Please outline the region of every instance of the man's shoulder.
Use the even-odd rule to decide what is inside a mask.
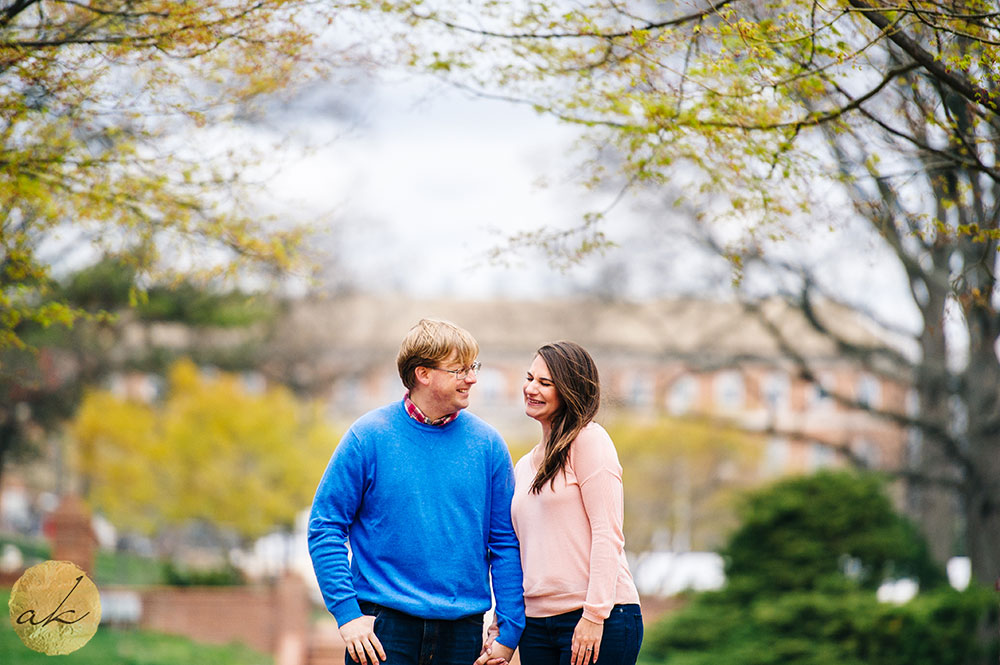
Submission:
[[[466,434],[471,436],[480,441],[488,442],[495,446],[501,446],[506,450],[506,444],[500,432],[493,426],[477,415],[467,410],[461,412],[461,416],[456,423],[460,423],[464,429]]]
[[[388,427],[392,426],[393,422],[396,421],[402,408],[400,402],[394,402],[374,409],[362,415],[351,425],[351,429],[356,432],[361,432],[373,429],[383,430]]]
[[[459,421],[463,423],[465,427],[475,429],[499,437],[500,435],[498,430],[479,416],[468,410],[463,410]]]

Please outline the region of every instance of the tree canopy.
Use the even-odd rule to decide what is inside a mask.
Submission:
[[[117,260],[106,259],[52,283],[49,292],[39,303],[44,307],[50,301],[59,302],[83,312],[87,317],[68,329],[61,326],[47,327],[30,320],[18,326],[18,335],[30,348],[0,348],[0,479],[8,461],[29,459],[44,451],[45,438],[59,431],[78,407],[84,389],[100,384],[116,372],[139,369],[159,373],[180,356],[190,356],[226,369],[243,369],[257,361],[257,348],[266,332],[266,324],[275,314],[274,302],[237,291],[216,291],[185,280],[171,288],[155,285],[148,288],[145,299],[129,311],[130,297],[136,288],[137,270]],[[151,338],[151,329],[159,323],[184,329],[189,343],[166,345]],[[230,333],[225,347],[208,341],[212,336]]]
[[[942,167],[961,167],[997,180],[992,148],[998,129],[1000,22],[992,2],[985,0],[952,3],[851,0],[823,3],[812,0],[725,0],[684,3],[590,1],[579,3],[483,3],[412,8],[412,14],[449,32],[453,48],[418,41],[414,60],[466,87],[534,105],[537,109],[590,128],[597,150],[589,171],[595,183],[611,181],[628,188],[680,180],[690,192],[722,193],[724,201],[703,211],[712,216],[733,218],[753,234],[772,234],[785,216],[809,210],[817,178],[842,178],[829,154],[817,149],[818,128],[848,131],[872,125],[910,150],[932,153]],[[937,93],[937,106],[924,109],[901,98],[895,85],[904,76],[908,84]],[[926,127],[915,133],[901,121],[918,114]],[[976,236],[990,235],[987,225],[963,229]],[[956,125],[966,132],[961,142],[949,139]],[[600,228],[592,221],[583,227],[590,233]],[[868,161],[859,155],[858,169]]]
[[[903,330],[917,352],[909,355],[893,345],[865,348],[837,339],[845,355],[914,387],[913,406],[906,412],[878,412],[908,430],[910,468],[896,469],[912,483],[907,501],[928,531],[939,560],[951,555],[957,529],[978,579],[990,584],[1000,573],[1000,490],[993,479],[1000,476],[1000,362],[995,349],[1000,335],[1000,298],[995,281],[1000,243],[1000,16],[992,0],[898,2],[894,0],[707,0],[688,3],[589,1],[577,3],[530,2],[411,6],[414,21],[449,33],[454,47],[421,48],[427,40],[415,40],[414,62],[473,90],[522,102],[585,128],[590,139],[585,162],[591,185],[652,193],[666,200],[657,215],[667,218],[675,201],[685,202],[700,221],[728,231],[718,246],[742,276],[745,266],[768,260],[768,252],[793,229],[807,242],[859,220],[902,277],[919,328]],[[781,259],[776,270],[796,278],[799,292],[788,294],[820,331],[831,332],[813,306],[820,297],[840,301],[842,292],[800,261]],[[581,222],[577,249],[587,251],[604,241],[599,213]],[[565,246],[565,234],[533,233],[513,241]],[[862,304],[845,302],[886,330],[900,330],[899,322],[884,320]],[[837,395],[842,403],[865,409],[853,395]],[[802,359],[802,375],[816,381],[816,371]],[[956,320],[959,333],[945,333]]]
[[[119,397],[107,391],[89,391],[70,427],[71,449],[89,503],[123,529],[152,534],[168,526],[197,521],[231,531],[245,538],[258,537],[277,527],[291,525],[297,513],[307,506],[337,437],[316,406],[299,402],[288,390],[276,386],[257,393],[246,388],[238,375],[222,373],[206,377],[191,361],[180,361],[170,369],[163,402],[149,404]]]
[[[230,274],[245,267],[286,270],[296,264],[304,231],[286,220],[269,219],[253,202],[251,167],[262,157],[208,130],[251,114],[258,100],[316,79],[349,61],[344,49],[328,37],[330,28],[346,5],[295,0],[242,0],[184,3],[155,0],[11,0],[0,9],[0,347],[23,344],[17,329],[23,321],[69,324],[85,312],[50,297],[52,266],[87,246],[129,261],[140,274],[139,291],[153,274],[165,281],[177,276]]]

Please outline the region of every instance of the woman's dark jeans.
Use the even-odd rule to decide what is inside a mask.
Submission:
[[[573,633],[582,615],[582,609],[551,617],[537,618],[528,617],[518,648],[521,665],[569,665],[571,661],[571,645]],[[615,605],[605,621],[597,665],[634,665],[642,642],[643,628],[640,606],[636,604]]]
[[[360,602],[362,613],[375,617],[374,630],[387,655],[387,660],[381,665],[472,665],[479,656],[483,645],[483,615],[479,614],[454,620],[438,620],[422,619],[392,609],[366,602]],[[349,653],[345,653],[345,665],[355,665]]]

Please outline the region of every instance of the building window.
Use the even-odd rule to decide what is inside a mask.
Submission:
[[[255,372],[245,371],[240,374],[241,383],[244,389],[248,394],[255,395],[261,395],[265,393],[267,388],[267,383],[265,377],[259,372]]]
[[[647,407],[652,405],[654,396],[654,383],[653,376],[647,372],[637,372],[626,373],[623,383],[623,391],[626,403],[630,406],[637,407]]]
[[[881,393],[881,387],[877,379],[871,375],[866,373],[861,375],[858,380],[856,390],[856,395],[858,403],[865,408],[878,408],[880,403]]]
[[[764,378],[762,394],[767,408],[774,411],[786,410],[789,402],[790,388],[790,381],[788,375],[784,372],[775,371],[770,373]]]
[[[852,447],[854,455],[861,461],[865,468],[871,469],[878,468],[881,461],[881,456],[880,451],[876,444],[865,438],[856,440]]]
[[[484,367],[477,375],[476,393],[480,396],[477,398],[488,404],[496,404],[501,402],[506,391],[507,383],[505,376],[500,370],[489,367]]]
[[[810,393],[809,405],[811,409],[819,410],[832,409],[834,402],[831,393],[835,384],[834,378],[831,374],[825,373],[818,375],[813,383]]]
[[[833,466],[836,458],[834,449],[830,446],[815,442],[810,445],[808,457],[808,467],[810,471],[814,471],[827,468]]]
[[[363,385],[360,377],[356,375],[350,375],[340,380],[336,386],[335,390],[334,401],[337,406],[346,409],[350,409],[357,408],[361,402]]]
[[[906,447],[905,445],[907,463],[911,466],[918,466],[922,460],[923,456],[923,431],[917,427],[908,427],[906,431]]]
[[[670,388],[667,398],[667,406],[668,412],[674,415],[683,415],[689,413],[694,407],[696,398],[697,384],[695,377],[688,375],[682,375],[673,382]]]
[[[787,439],[778,437],[772,437],[767,442],[762,463],[762,469],[765,475],[776,475],[784,472],[787,468],[789,463],[790,449],[790,445]]]
[[[722,410],[729,411],[739,410],[744,406],[745,394],[744,381],[742,375],[736,371],[724,371],[716,375],[714,382],[715,389],[714,394],[716,407]]]

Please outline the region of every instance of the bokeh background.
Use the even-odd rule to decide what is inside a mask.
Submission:
[[[66,662],[324,664],[343,659],[335,623],[322,606],[305,547],[305,516],[317,482],[344,429],[361,413],[403,396],[393,360],[402,336],[420,317],[448,318],[477,336],[483,365],[469,407],[502,431],[515,461],[539,439],[538,425],[523,415],[520,383],[538,345],[569,338],[591,350],[602,373],[601,421],[613,436],[624,471],[626,547],[643,603],[646,633],[641,662],[670,664],[986,663],[997,660],[997,585],[1000,581],[1000,321],[995,276],[999,221],[997,14],[989,3],[787,2],[384,3],[206,2],[194,7],[152,2],[0,2],[0,150],[0,599],[27,566],[53,557],[79,562],[101,588],[105,619],[95,639]],[[43,660],[0,628],[3,663]]]

